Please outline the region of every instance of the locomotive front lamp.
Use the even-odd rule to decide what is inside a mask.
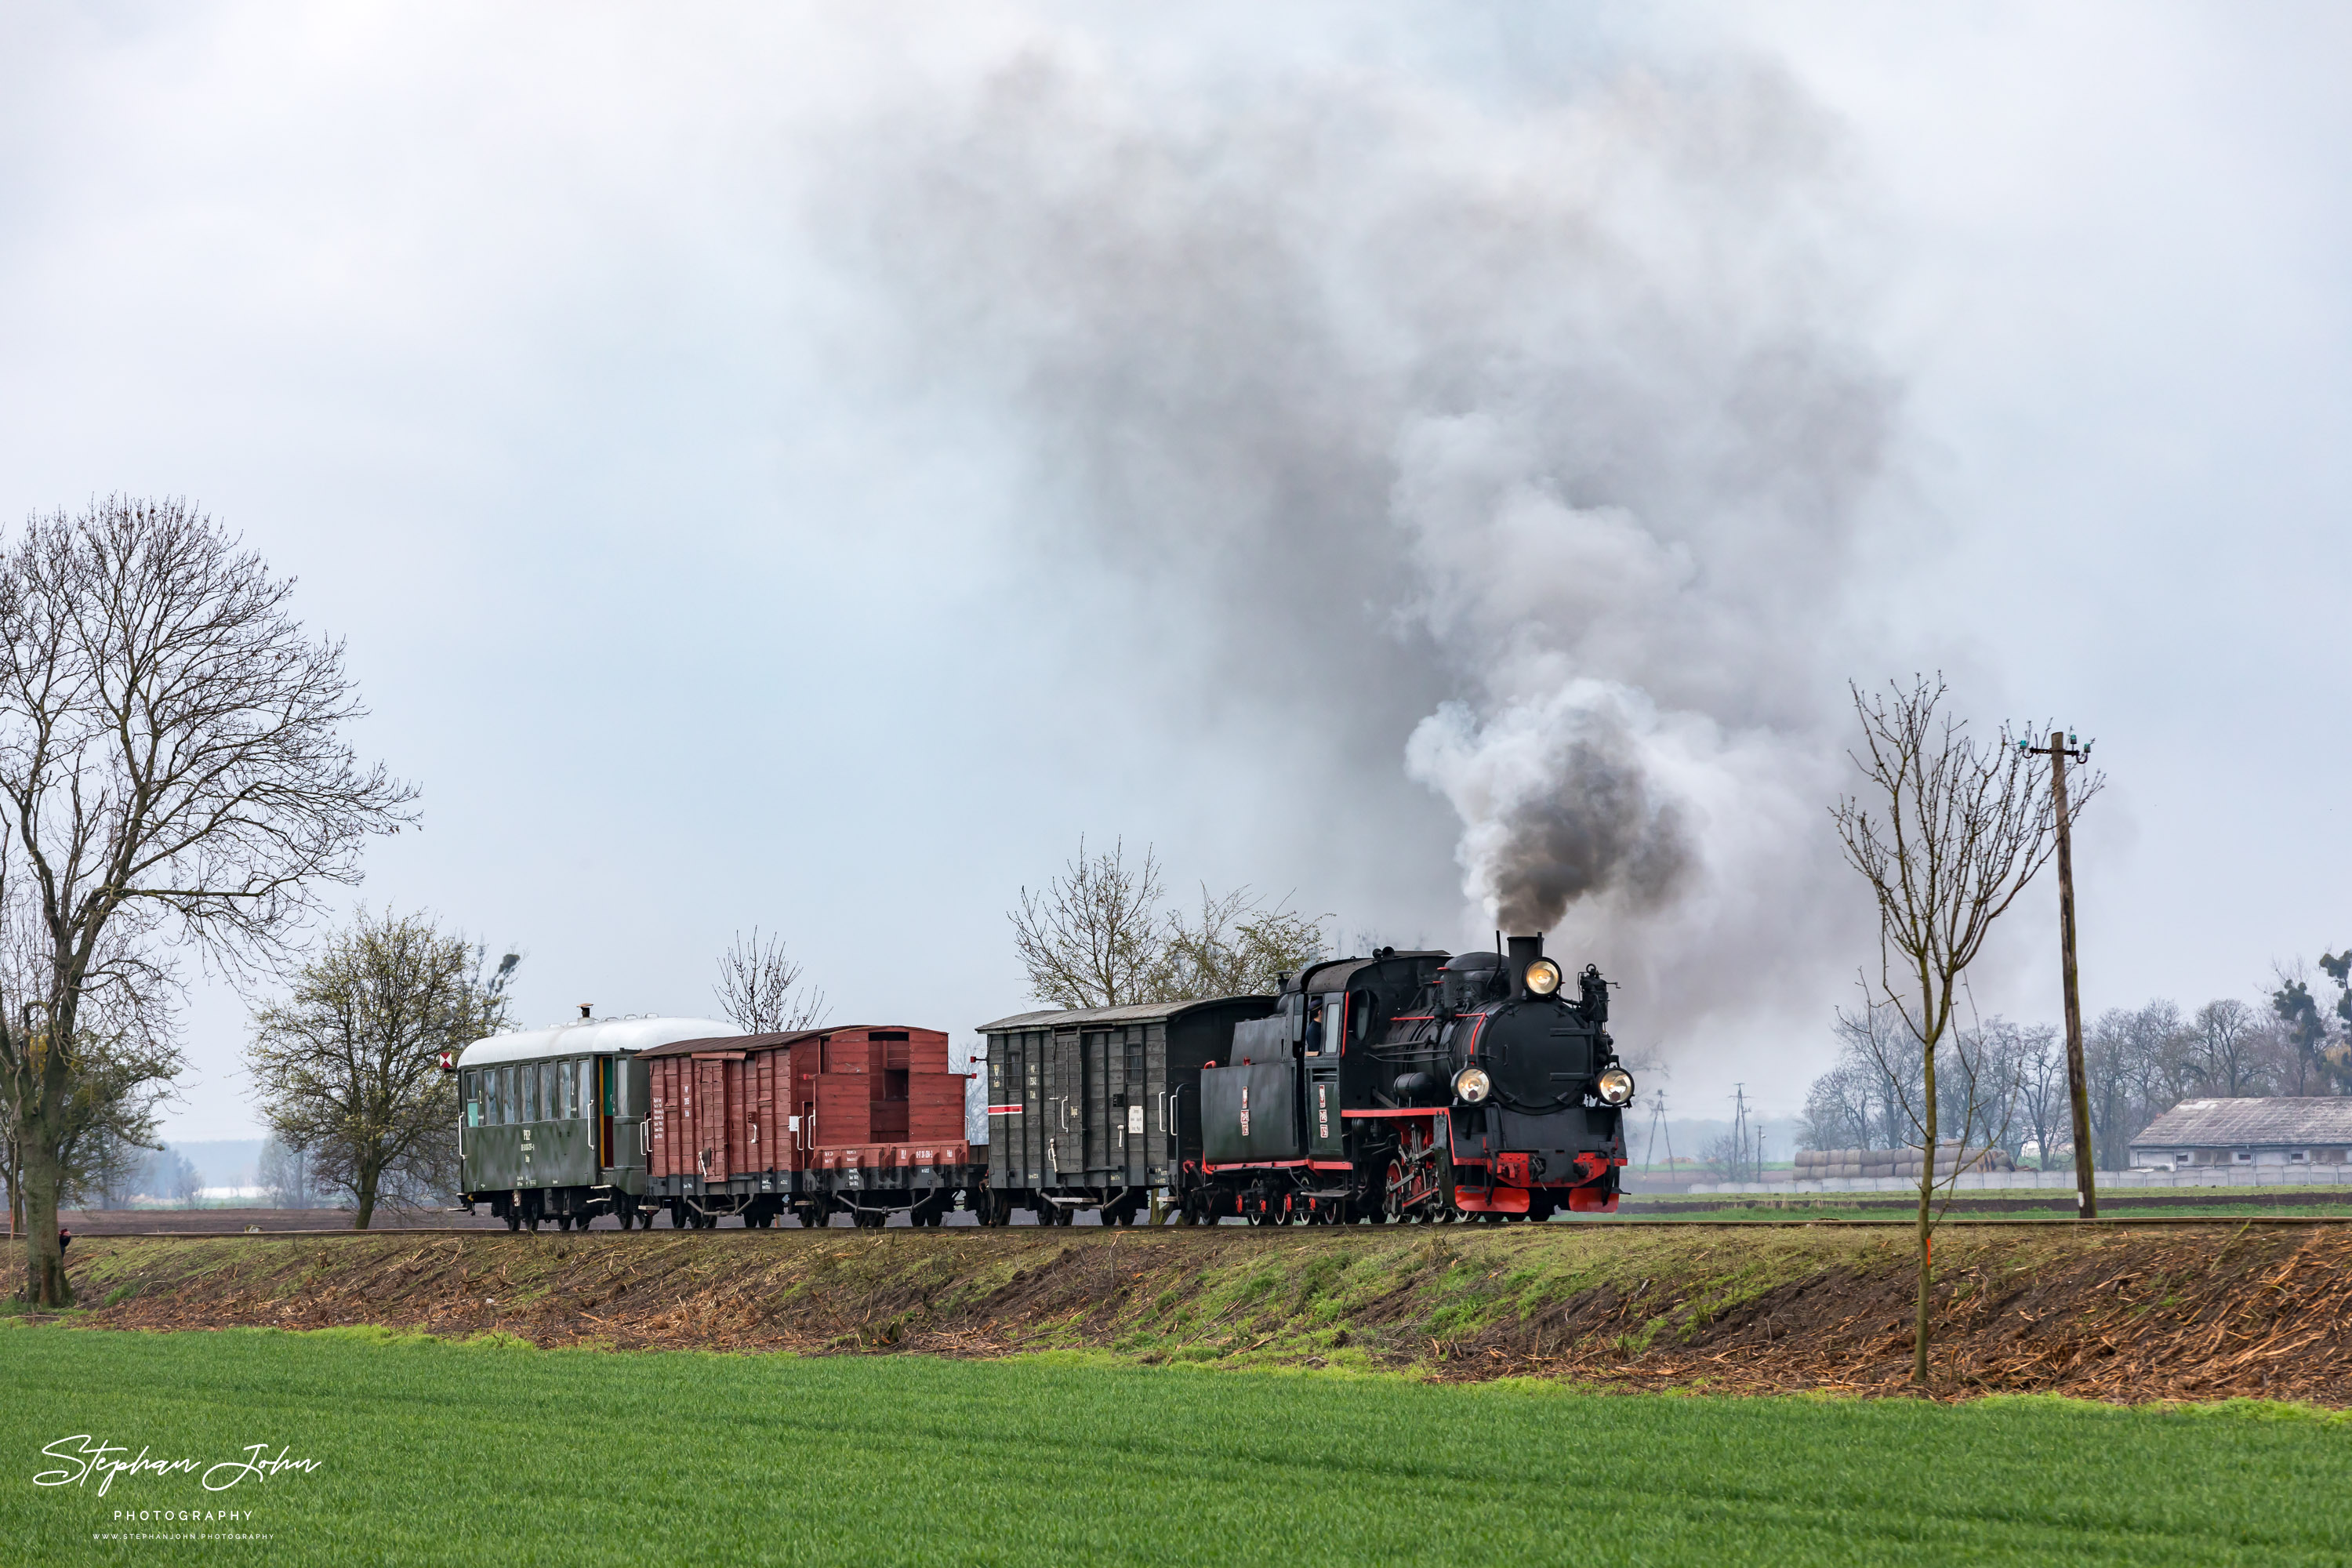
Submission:
[[[1475,1067],[1467,1067],[1455,1075],[1453,1085],[1456,1097],[1465,1103],[1475,1104],[1483,1102],[1491,1092],[1491,1079],[1485,1069]]]
[[[1563,980],[1562,972],[1554,962],[1547,958],[1538,958],[1530,963],[1525,973],[1525,985],[1528,992],[1538,996],[1548,996],[1556,993]]]
[[[1635,1082],[1630,1072],[1619,1066],[1612,1066],[1601,1072],[1597,1080],[1596,1089],[1600,1098],[1610,1105],[1621,1107],[1630,1101],[1635,1091]]]

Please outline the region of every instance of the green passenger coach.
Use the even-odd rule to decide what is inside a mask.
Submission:
[[[595,1215],[611,1214],[626,1228],[638,1223],[646,1189],[648,1079],[637,1054],[659,1046],[731,1033],[730,1026],[709,1019],[658,1017],[583,1019],[572,1024],[483,1038],[466,1047],[454,1065],[458,1085],[462,1198],[469,1213],[484,1203],[513,1230],[551,1218],[560,1229],[584,1228]]]

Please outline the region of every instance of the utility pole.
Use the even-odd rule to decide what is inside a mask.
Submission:
[[[1735,1124],[1732,1140],[1733,1165],[1730,1179],[1739,1181],[1747,1179],[1739,1173],[1748,1163],[1748,1118],[1744,1097],[1744,1083],[1735,1084]]]
[[[2086,763],[2092,748],[2088,742],[2076,745],[2073,733],[2052,731],[2047,747],[2035,748],[2021,741],[2019,748],[2030,754],[2049,756],[2052,763],[2060,904],[2063,1003],[2079,1218],[2096,1218],[2095,1155],[2092,1139],[2076,961],[2076,937],[2069,811],[2065,778],[2067,761]]]

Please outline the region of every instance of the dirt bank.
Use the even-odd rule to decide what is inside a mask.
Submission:
[[[1912,1258],[1900,1233],[1821,1228],[1693,1232],[1550,1226],[1503,1230],[744,1232],[336,1238],[91,1239],[74,1247],[70,1266],[91,1323],[129,1328],[383,1324],[453,1335],[501,1331],[542,1344],[987,1355],[1082,1346],[1146,1360],[1412,1368],[1444,1379],[1533,1373],[1634,1387],[1896,1392],[1908,1375]],[[2052,1392],[2127,1401],[2254,1395],[2351,1405],[2352,1229],[2218,1226],[2148,1231],[1948,1231],[1939,1238],[1936,1357],[1939,1393]]]

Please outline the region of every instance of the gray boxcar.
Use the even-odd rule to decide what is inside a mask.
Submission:
[[[1029,1012],[981,1026],[988,1043],[989,1192],[981,1210],[983,1224],[1005,1224],[1015,1208],[1031,1209],[1041,1224],[1066,1224],[1078,1210],[1097,1209],[1108,1224],[1129,1224],[1155,1191],[1175,1186],[1182,1164],[1201,1160],[1200,1074],[1202,1065],[1225,1054],[1236,1024],[1270,1014],[1276,998],[1257,995],[1102,1009]]]

